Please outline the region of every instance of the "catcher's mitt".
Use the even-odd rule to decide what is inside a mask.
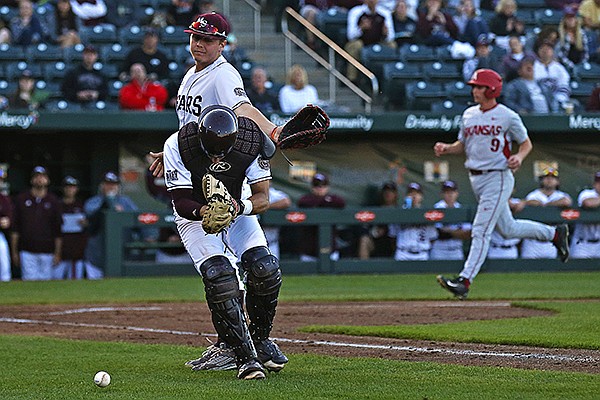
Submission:
[[[232,198],[224,184],[219,180],[210,174],[205,174],[202,179],[203,191],[204,195],[208,202],[207,208],[202,217],[202,226],[205,232],[209,234],[219,233],[228,227],[239,213],[239,206],[236,200]]]
[[[320,107],[313,105],[307,105],[301,109],[284,125],[277,142],[277,146],[281,149],[292,149],[305,148],[319,144],[326,138],[326,132],[330,124],[330,120],[328,116]]]

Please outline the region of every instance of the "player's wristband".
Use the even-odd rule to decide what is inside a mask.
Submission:
[[[250,215],[253,209],[253,207],[252,202],[248,199],[244,199],[237,202],[240,206],[240,210],[239,214],[244,215]]]
[[[275,142],[276,142],[275,137],[274,138],[277,129],[278,127],[279,126],[275,126],[271,132],[270,134],[270,138]]]

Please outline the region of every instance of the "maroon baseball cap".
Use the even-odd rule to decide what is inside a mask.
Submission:
[[[214,12],[199,15],[194,22],[192,22],[188,28],[184,30],[185,33],[210,36],[226,39],[230,32],[230,26],[227,20],[221,15]]]

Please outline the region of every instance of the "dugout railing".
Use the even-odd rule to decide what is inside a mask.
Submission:
[[[301,262],[298,257],[292,258],[282,256],[281,265],[283,272],[290,274],[304,274],[379,273],[456,273],[461,269],[462,261],[451,260],[443,261],[396,261],[392,258],[372,258],[366,261],[355,258],[341,258],[336,261],[330,260],[332,228],[336,226],[388,224],[388,223],[413,224],[453,223],[473,220],[475,208],[466,207],[459,209],[395,209],[376,207],[357,207],[340,210],[316,209],[271,210],[260,216],[262,226],[318,226],[319,253],[316,262]],[[104,229],[106,262],[105,271],[107,277],[130,276],[192,275],[196,273],[191,263],[157,263],[154,257],[157,249],[180,248],[180,244],[132,239],[131,231],[174,226],[173,215],[167,212],[106,212]],[[501,272],[536,271],[583,271],[600,269],[600,253],[596,259],[571,259],[566,265],[555,259],[517,260],[486,260],[482,270]],[[552,224],[566,222],[573,226],[578,223],[600,223],[600,211],[576,209],[542,208],[531,207],[520,212],[517,217],[536,220]]]

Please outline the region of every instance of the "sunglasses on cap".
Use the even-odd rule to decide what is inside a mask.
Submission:
[[[218,36],[223,38],[227,38],[227,33],[219,31],[218,27],[209,23],[206,19],[202,17],[196,21],[192,22],[188,30],[185,30],[186,33],[199,34],[209,35],[214,36]]]
[[[557,169],[553,168],[545,168],[543,171],[542,177],[543,176],[549,176],[558,177],[559,175],[559,173]]]

